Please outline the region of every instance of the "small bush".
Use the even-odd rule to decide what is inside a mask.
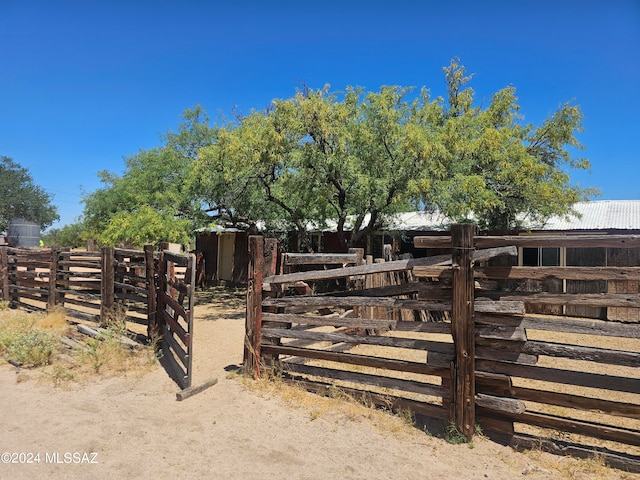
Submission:
[[[0,352],[6,359],[18,362],[25,366],[37,367],[47,365],[51,362],[53,355],[59,350],[59,335],[36,327],[36,318],[31,318],[26,314],[10,318],[0,323]]]

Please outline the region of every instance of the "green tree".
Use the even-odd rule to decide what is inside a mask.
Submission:
[[[42,230],[60,218],[57,209],[52,203],[52,195],[43,190],[40,186],[35,184],[29,170],[21,166],[10,158],[5,156],[0,156],[0,230],[5,230],[9,221],[14,218],[21,218],[39,224]]]
[[[382,227],[389,216],[411,208],[410,188],[417,177],[429,175],[435,166],[431,160],[432,131],[423,124],[434,114],[433,105],[425,90],[416,99],[406,100],[411,90],[398,87],[384,87],[378,92],[364,93],[361,89],[349,88],[344,94],[330,93],[326,86],[323,90],[306,89],[290,99],[274,101],[272,108],[265,112],[253,112],[238,123],[219,129],[217,142],[201,150],[192,178],[194,187],[204,202],[219,206],[225,220],[241,219],[262,220],[269,231],[296,230],[304,240],[310,227],[325,228],[328,222],[334,222],[344,247],[356,244],[369,233]]]
[[[457,221],[477,221],[482,228],[505,233],[527,221],[543,221],[553,215],[570,215],[574,204],[596,192],[570,183],[570,169],[589,169],[589,161],[572,156],[582,148],[576,136],[582,129],[582,114],[578,105],[564,104],[540,126],[523,123],[513,86],[496,91],[486,106],[477,104],[466,70],[455,58],[444,70],[447,96],[432,99],[428,90],[387,86],[374,93],[349,87],[343,92],[331,92],[328,86],[318,90],[305,88],[289,99],[275,100],[266,111],[255,111],[213,129],[202,109],[187,110],[177,133],[170,132],[163,137],[163,145],[129,157],[122,177],[106,171],[99,173],[105,187],[85,197],[85,216],[88,227],[101,242],[142,242],[166,240],[180,242],[188,232],[211,221],[229,223],[249,231],[264,229],[270,233],[296,231],[308,247],[308,230],[335,226],[344,247],[353,246],[374,230],[383,229],[393,214],[415,208],[435,209]],[[144,219],[153,230],[137,220]]]
[[[566,103],[539,127],[522,123],[514,87],[507,87],[495,93],[485,109],[474,105],[475,93],[468,85],[472,76],[465,76],[465,68],[455,59],[444,69],[448,90],[448,101],[441,99],[442,117],[437,127],[440,132],[440,148],[436,160],[446,168],[447,176],[437,181],[418,185],[417,192],[428,207],[442,211],[457,220],[475,219],[483,229],[499,233],[518,228],[530,221],[542,222],[554,215],[569,215],[574,213],[572,207],[575,203],[598,193],[596,189],[582,189],[570,181],[570,169],[587,169],[591,166],[585,158],[573,158],[571,154],[583,148],[575,134],[582,132],[582,115],[579,106]]]
[[[185,111],[177,132],[169,132],[162,137],[163,144],[150,150],[143,150],[127,158],[124,173],[120,175],[101,170],[98,175],[105,187],[86,195],[83,200],[85,224],[93,237],[101,244],[113,244],[124,243],[141,246],[145,243],[157,243],[164,241],[187,243],[193,229],[206,222],[206,215],[201,205],[192,199],[191,194],[186,188],[185,177],[196,157],[197,151],[202,147],[212,142],[215,136],[215,130],[208,126],[208,118],[200,106]],[[149,222],[146,226],[141,219]]]
[[[62,228],[48,229],[41,237],[45,244],[50,245],[56,245],[61,247],[78,248],[86,244],[88,238],[85,225],[81,222],[76,222],[76,223],[64,225]]]

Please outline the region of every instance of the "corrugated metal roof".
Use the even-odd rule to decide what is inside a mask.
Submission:
[[[600,230],[640,230],[640,200],[602,200],[576,203],[573,207],[580,216],[560,217],[552,217],[545,224],[529,225],[525,227],[532,230],[551,231]],[[389,221],[387,230],[410,231],[439,231],[448,230],[452,220],[438,213],[420,212],[409,212],[399,214]]]
[[[578,217],[571,217],[567,219],[560,217],[553,217],[543,225],[535,229],[546,230],[640,230],[640,200],[602,200],[600,201],[582,202],[575,204],[574,208],[581,215]]]

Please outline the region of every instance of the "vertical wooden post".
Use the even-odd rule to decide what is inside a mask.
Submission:
[[[103,247],[101,250],[102,255],[101,274],[101,302],[100,325],[106,325],[113,321],[113,315],[115,299],[114,291],[116,286],[114,285],[115,279],[114,264],[115,256],[114,247]]]
[[[160,250],[158,254],[159,255],[158,262],[158,269],[157,273],[158,277],[158,285],[156,301],[155,326],[156,331],[159,335],[157,348],[162,348],[162,338],[164,334],[165,322],[164,314],[165,308],[165,302],[164,298],[167,293],[166,263],[164,256],[164,251]]]
[[[159,338],[160,333],[157,328],[156,319],[157,289],[156,291],[154,256],[153,258],[154,249],[153,245],[149,244],[144,246],[146,283],[147,289],[147,337],[152,340]]]
[[[6,244],[5,246],[0,246],[0,291],[2,300],[9,301],[9,280],[8,257],[8,252]]]
[[[364,248],[349,248],[348,253],[352,254],[356,254],[357,258],[355,265],[358,266],[364,264]],[[364,288],[363,281],[359,278],[350,282],[347,280],[347,290],[359,290]],[[353,314],[354,318],[362,318],[362,308],[359,306],[353,306]]]
[[[453,282],[452,315],[452,331],[456,354],[454,366],[453,391],[453,419],[457,428],[469,441],[473,437],[475,426],[475,332],[473,315],[474,311],[474,283],[473,260],[475,225],[469,224],[454,224],[451,229],[452,249]]]
[[[273,238],[266,238],[264,241],[264,264],[263,277],[269,276],[277,274],[278,248],[278,243],[277,239]]]
[[[263,238],[260,236],[249,236],[249,256],[246,321],[244,349],[244,368],[247,373],[251,373],[254,378],[260,378],[260,363],[262,312],[262,290],[263,268],[264,261],[263,252]]]
[[[56,307],[58,296],[56,291],[57,289],[57,279],[58,271],[57,267],[58,263],[59,251],[56,246],[52,246],[51,250],[49,279],[48,292],[49,292],[47,306],[47,310],[51,310]]]

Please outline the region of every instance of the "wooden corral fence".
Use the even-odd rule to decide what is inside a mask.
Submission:
[[[11,306],[34,311],[43,311],[62,306],[66,315],[105,326],[115,321],[128,322],[146,326],[147,339],[158,342],[163,351],[162,363],[176,382],[183,390],[178,396],[179,401],[213,384],[213,379],[196,388],[191,388],[192,370],[192,339],[196,267],[194,255],[174,253],[168,250],[155,251],[151,245],[146,245],[144,251],[105,247],[99,252],[63,251],[55,247],[48,249],[25,249],[2,246],[0,250],[0,300],[10,301]]]
[[[416,237],[415,246],[426,248],[451,248],[451,254],[366,264],[355,253],[330,259],[336,268],[290,273],[276,272],[272,242],[265,253],[262,237],[251,237],[244,367],[258,377],[264,368],[277,368],[289,379],[316,391],[337,386],[349,393],[390,408],[400,408],[453,424],[470,440],[478,424],[487,435],[506,444],[524,448],[539,447],[560,453],[586,457],[598,452],[611,467],[640,472],[640,324],[554,315],[527,314],[525,306],[536,303],[565,306],[599,306],[640,309],[640,296],[636,293],[571,294],[533,293],[518,290],[516,282],[551,277],[568,280],[640,281],[640,267],[490,267],[492,258],[517,255],[518,247],[554,246],[639,248],[640,237],[626,236],[586,237],[478,237],[472,225],[453,225],[450,237]],[[323,255],[294,256],[296,264],[321,262]],[[292,264],[285,255],[281,264]]]
[[[169,251],[163,251],[159,253],[158,268],[158,277],[157,316],[153,325],[156,334],[162,337],[163,359],[174,379],[184,389],[191,387],[192,377],[192,339],[195,280],[196,273],[195,256],[173,253]],[[184,270],[184,275],[175,274],[178,269]]]
[[[149,252],[105,247],[98,252],[60,250],[56,246],[49,249],[30,249],[7,247],[0,247],[0,276],[2,283],[2,299],[8,301],[15,307],[43,311],[56,307],[63,307],[69,316],[106,325],[117,319],[146,325],[154,312],[149,307],[149,297],[155,296],[154,277],[153,249]],[[146,257],[152,258],[149,263]]]

